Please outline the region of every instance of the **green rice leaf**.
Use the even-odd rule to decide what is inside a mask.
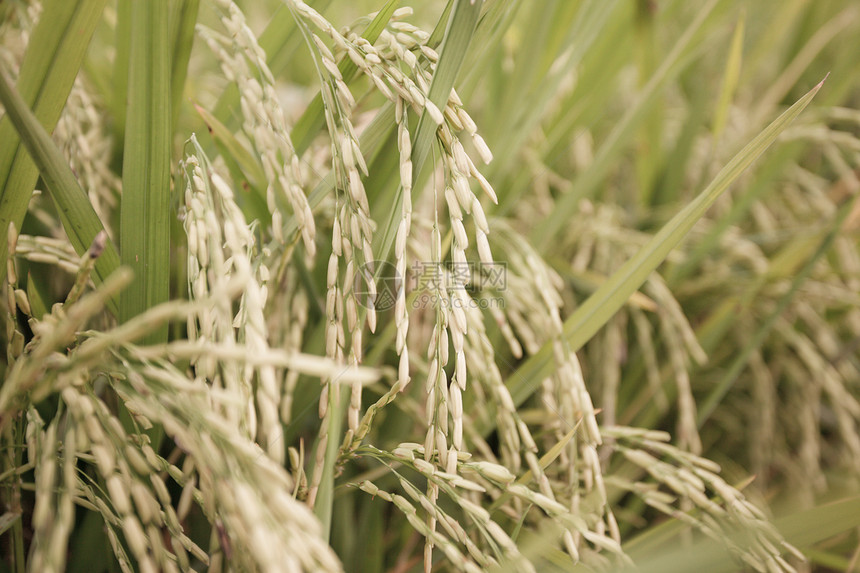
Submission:
[[[731,573],[739,570],[738,563],[720,542],[710,539],[701,540],[693,545],[679,544],[675,534],[657,549],[652,547],[640,549],[639,537],[624,546],[636,563],[636,571],[659,573],[702,571]],[[860,497],[851,497],[793,513],[774,522],[776,527],[789,543],[801,549],[857,527],[860,523]],[[743,532],[729,532],[729,536],[739,543],[744,543]],[[676,520],[665,523],[677,534],[683,529]]]
[[[116,50],[112,79],[112,96],[110,103],[114,127],[113,132],[115,143],[119,149],[118,154],[122,156],[122,143],[125,138],[125,124],[126,120],[130,53],[131,16],[132,2],[117,2],[117,11],[116,38],[115,42]]]
[[[94,31],[107,0],[47,0],[44,4],[43,13],[51,16],[41,18],[31,36],[17,82],[17,91],[24,106],[16,111],[20,116],[23,108],[32,109],[37,121],[48,133],[54,129],[82,63]],[[11,221],[19,230],[22,225],[32,193],[40,173],[30,156],[20,146],[20,141],[10,117],[5,117],[0,124],[0,195],[0,242],[0,252],[5,252],[7,247],[5,230]],[[0,278],[5,277],[5,264],[0,271]]]
[[[11,85],[11,81],[5,73],[0,73],[0,100],[7,112],[7,117],[21,136],[22,141],[37,167],[56,206],[59,216],[69,240],[77,253],[82,256],[90,247],[97,234],[105,229],[62,154],[32,111],[27,108],[22,98]],[[96,262],[95,273],[97,282],[103,282],[119,265],[119,256],[113,243],[108,239],[105,249]],[[114,314],[117,309],[116,302],[111,300],[108,306]]]
[[[27,289],[27,295],[30,306],[30,315],[34,318],[41,320],[42,318],[48,311],[41,292],[35,281],[34,281],[32,277],[28,272]]]
[[[171,73],[171,85],[172,125],[175,126],[181,107],[182,100],[188,69],[188,64],[194,40],[194,35],[200,0],[184,0],[172,4],[174,26],[173,37],[173,57]]]
[[[260,221],[266,227],[271,224],[271,214],[268,209],[266,201],[265,174],[258,158],[249,151],[217,117],[195,103],[195,109],[204,121],[233,180],[245,191],[237,196],[237,201],[242,209],[248,222],[255,220]]]
[[[194,105],[196,110],[206,124],[213,138],[222,144],[230,158],[236,161],[252,188],[258,190],[265,185],[266,178],[260,160],[246,148],[224,124],[220,122],[216,116],[199,105]]]
[[[120,320],[124,322],[168,299],[170,253],[169,248],[169,204],[171,139],[169,31],[168,22],[169,6],[167,0],[155,0],[150,2],[135,2],[132,6],[132,19],[128,101],[123,169],[123,194],[121,208],[120,245],[123,264],[133,268],[136,279],[120,297]],[[167,325],[147,337],[149,343],[165,342],[167,338]]]
[[[440,16],[428,41],[428,46],[435,47],[443,40],[451,12],[455,4],[455,0],[448,0],[444,9]]]
[[[440,110],[444,109],[463,62],[467,55],[481,10],[482,2],[458,0],[454,8],[440,53],[439,61],[428,94],[429,98]],[[413,165],[413,185],[417,182],[423,164],[436,137],[436,124],[425,111],[421,116],[414,139],[412,159]]]
[[[712,132],[714,140],[718,140],[721,136],[727,120],[729,107],[736,91],[741,69],[745,20],[745,12],[742,11],[738,21],[732,38],[731,45],[713,121]]]
[[[350,395],[349,389],[333,382],[329,391],[329,407],[333,413],[328,416],[328,426],[324,433],[329,437],[325,442],[326,449],[320,484],[313,508],[314,513],[322,524],[322,538],[328,540],[331,534],[332,522],[332,512],[334,497],[335,466],[337,462],[343,423],[342,413],[346,411],[349,403]],[[322,443],[318,442],[317,447]]]

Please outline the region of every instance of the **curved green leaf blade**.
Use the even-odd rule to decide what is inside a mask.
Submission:
[[[6,110],[9,119],[21,135],[22,140],[39,171],[55,204],[65,231],[76,252],[81,255],[87,251],[98,233],[104,229],[86,194],[77,181],[64,157],[35,115],[26,105],[21,97],[14,89],[5,73],[0,72],[0,101]],[[103,282],[119,265],[119,256],[113,243],[108,239],[105,249],[96,262],[95,273],[97,282]],[[115,314],[117,310],[116,300],[110,299],[108,306]]]
[[[63,109],[75,79],[80,69],[92,36],[107,0],[54,0],[45,3],[43,14],[51,16],[40,18],[29,43],[17,82],[17,91],[26,110],[32,109],[37,122],[49,132],[53,131]],[[10,222],[21,228],[31,196],[39,175],[39,168],[21,146],[10,116],[0,123],[0,196],[0,252],[6,252],[6,230]],[[5,264],[0,270],[0,278],[5,277]]]
[[[727,122],[729,107],[733,100],[740,76],[743,52],[743,44],[745,24],[745,12],[742,11],[735,28],[723,78],[719,97],[712,124],[712,135],[715,141],[720,138]]]

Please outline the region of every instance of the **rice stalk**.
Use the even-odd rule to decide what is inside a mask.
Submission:
[[[104,272],[116,211],[135,212],[119,191],[118,158],[141,159],[125,142],[146,132],[124,108],[131,30],[140,23],[123,4],[106,11],[82,66],[52,140],[32,123],[23,137],[45,142],[45,191],[36,189],[22,224],[6,230],[5,374],[0,391],[4,500],[0,531],[9,533],[8,562],[20,570],[221,571],[449,570],[810,570],[818,566],[848,569],[854,553],[860,409],[854,396],[860,373],[854,356],[860,331],[856,238],[858,178],[856,87],[842,54],[856,47],[854,10],[838,4],[740,5],[736,3],[451,2],[437,6],[360,3],[347,15],[337,3],[287,0],[268,6],[219,0],[178,3],[162,27],[170,89],[157,89],[176,139],[152,151],[183,154],[170,168],[175,200],[159,212],[170,215],[170,299],[116,323],[109,310],[132,279],[125,268]],[[15,77],[36,10],[0,2],[0,61]],[[57,221],[66,215],[54,181],[65,182],[103,221],[104,231],[68,244]],[[827,84],[803,95],[829,65],[834,70]],[[754,140],[766,117],[789,110]],[[782,503],[803,509],[784,521]],[[779,32],[761,26],[768,9]],[[843,502],[815,507],[844,491]],[[816,107],[799,114],[818,89]]]

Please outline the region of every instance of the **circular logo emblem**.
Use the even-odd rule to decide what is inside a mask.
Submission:
[[[378,311],[384,311],[394,308],[399,291],[404,287],[403,278],[399,274],[395,266],[387,261],[371,261],[361,265],[355,275],[353,287],[358,303],[365,308],[374,308]]]

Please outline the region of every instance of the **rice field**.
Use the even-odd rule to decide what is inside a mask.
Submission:
[[[0,252],[5,306],[0,394],[0,572],[336,571],[365,572],[742,571],[860,571],[860,75],[860,7],[847,0],[700,0],[359,0],[0,0]]]

